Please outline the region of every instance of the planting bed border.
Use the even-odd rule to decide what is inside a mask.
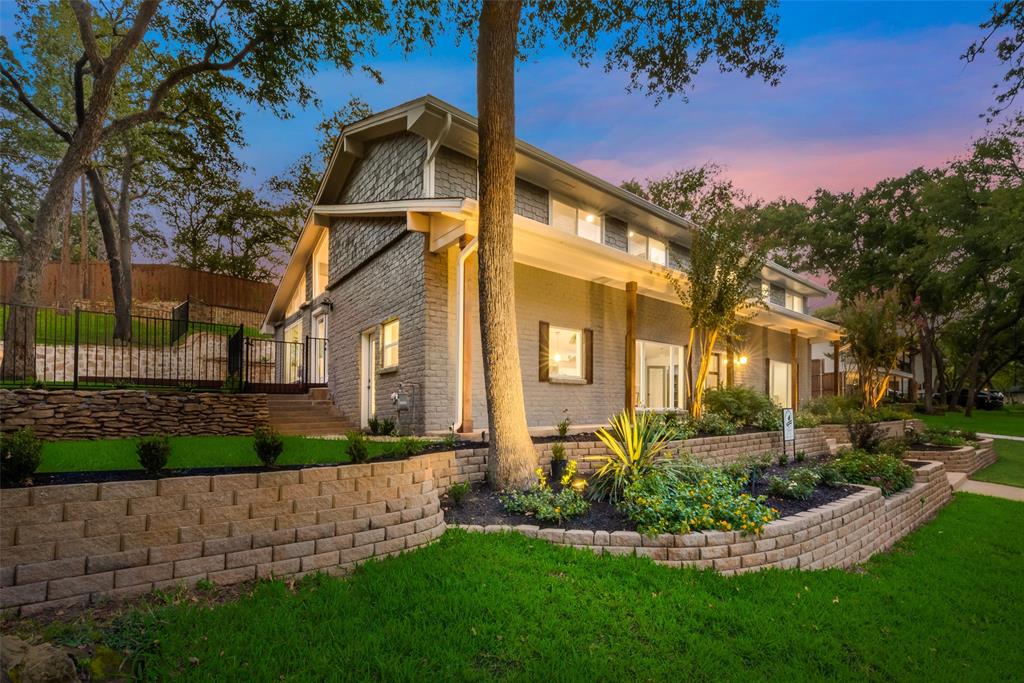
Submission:
[[[906,457],[910,459],[917,459],[943,462],[947,471],[971,474],[996,462],[998,458],[994,448],[992,439],[979,439],[977,446],[966,445],[959,448],[942,450],[938,449],[930,450],[927,445],[920,449],[911,447]]]
[[[878,488],[867,486],[841,500],[772,522],[758,535],[743,535],[738,532],[706,531],[681,535],[669,534],[647,537],[632,531],[600,531],[565,529],[541,529],[536,526],[468,525],[461,527],[469,531],[492,533],[513,531],[557,544],[590,550],[598,554],[633,555],[650,558],[660,564],[676,567],[711,568],[727,575],[770,568],[820,569],[851,566],[864,561],[877,552],[888,549],[898,540],[931,519],[952,498],[942,462],[926,462],[915,470],[915,483],[908,489],[885,499]]]

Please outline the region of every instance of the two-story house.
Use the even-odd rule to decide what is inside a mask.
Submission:
[[[475,117],[427,95],[344,128],[266,318],[279,340],[297,342],[308,336],[328,339],[327,357],[298,359],[326,379],[337,412],[354,426],[365,425],[373,415],[400,416],[407,428],[420,433],[487,428],[477,302],[476,234],[478,217],[477,124]],[[550,427],[567,413],[576,425],[602,424],[629,404],[654,411],[685,407],[685,355],[690,323],[665,274],[685,261],[696,225],[520,140],[517,144],[514,250],[517,322],[527,414],[530,428]],[[766,304],[745,327],[741,344],[716,350],[707,383],[719,387],[734,382],[764,391],[786,406],[810,396],[811,343],[838,339],[838,327],[807,314],[806,299],[827,293],[820,286],[771,262],[760,273]],[[401,388],[401,402],[396,406],[392,396]]]

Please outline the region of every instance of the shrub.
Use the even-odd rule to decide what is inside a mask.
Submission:
[[[691,420],[690,423],[692,428],[695,433],[705,435],[716,436],[731,435],[736,433],[737,427],[735,423],[731,421],[728,416],[712,412],[705,412],[700,418]]]
[[[380,418],[373,416],[368,419],[368,427],[372,435],[379,436],[391,436],[395,434],[396,430],[396,423],[394,419],[389,417]]]
[[[778,408],[770,397],[759,391],[743,386],[732,387],[709,390],[704,394],[704,401],[707,412],[714,413],[725,416],[730,422],[740,425],[758,425],[758,420],[768,411],[778,412]]]
[[[554,462],[559,462],[565,459],[566,455],[566,451],[565,447],[563,443],[558,442],[552,445],[551,456],[551,460]]]
[[[596,434],[609,451],[609,455],[598,459],[604,461],[594,476],[594,495],[617,500],[623,490],[628,484],[649,473],[657,466],[657,458],[664,448],[668,436],[661,420],[653,418],[650,413],[633,413],[625,411],[612,419],[611,430],[600,428]]]
[[[660,421],[662,429],[664,430],[668,441],[686,440],[694,436],[696,431],[689,422],[681,413],[670,411],[671,412],[656,413],[654,419]]]
[[[777,497],[796,500],[805,500],[810,498],[819,483],[821,478],[818,472],[810,468],[796,468],[784,477],[775,476],[770,478],[768,488],[770,494]]]
[[[781,467],[785,467],[788,463],[788,455],[784,452],[777,455],[777,464]]]
[[[753,425],[764,431],[781,431],[783,426],[781,409],[776,407],[772,407],[762,411],[756,416]]]
[[[424,440],[413,437],[405,436],[395,442],[391,450],[393,454],[403,457],[411,457],[420,453],[425,449],[426,445]]]
[[[571,419],[566,415],[563,419],[556,424],[556,430],[558,435],[563,438],[567,436],[569,429],[571,425]],[[568,411],[563,410],[563,414]]]
[[[448,497],[456,507],[461,506],[463,500],[470,490],[470,484],[467,482],[459,482],[451,485],[448,490]]]
[[[30,477],[38,467],[41,461],[42,441],[36,437],[32,429],[27,427],[8,433],[0,434],[0,480],[4,484],[18,484]]]
[[[872,421],[886,421],[905,420],[909,419],[913,416],[904,410],[898,409],[891,406],[881,405],[866,412]]]
[[[284,442],[280,434],[274,428],[267,426],[262,426],[255,429],[253,435],[254,437],[253,446],[258,458],[264,466],[271,467],[274,465],[284,449]]]
[[[815,427],[821,424],[821,420],[816,416],[807,412],[802,411],[795,414],[794,419],[794,424],[795,428],[810,428]]]
[[[851,440],[851,444],[854,449],[866,451],[872,453],[876,453],[882,440],[882,434],[876,424],[871,422],[862,414],[853,417],[848,425],[848,432]]]
[[[903,458],[907,453],[908,447],[907,442],[903,439],[885,438],[877,445],[875,453],[889,455],[896,458]]]
[[[860,410],[858,398],[842,396],[823,396],[806,402],[804,407],[807,412],[819,418],[822,422],[830,424],[845,424],[849,422],[850,415]]]
[[[958,432],[951,430],[931,428],[926,430],[922,436],[922,442],[932,445],[950,447],[960,447],[967,444],[967,440]]]
[[[738,481],[741,486],[748,484],[753,487],[758,483],[771,466],[772,462],[772,456],[769,452],[756,456],[747,456],[725,466],[724,471]]]
[[[367,440],[364,434],[359,431],[354,430],[346,433],[347,445],[347,452],[352,463],[366,463],[369,459],[369,450]]]
[[[842,476],[837,466],[833,462],[819,464],[816,469],[821,485],[832,488],[837,487],[842,480]]]
[[[641,533],[651,536],[663,533],[686,533],[704,529],[733,530],[745,533],[759,533],[767,523],[778,517],[777,511],[765,505],[763,496],[755,497],[741,491],[743,483],[721,470],[685,461],[672,462],[636,480],[626,487],[619,507],[634,522]]]
[[[796,452],[794,459],[796,463],[803,463],[806,459],[806,451],[800,450]]]
[[[169,459],[171,449],[169,439],[166,435],[144,437],[137,443],[136,450],[139,463],[150,476],[155,476],[165,467]]]
[[[846,450],[834,463],[842,480],[850,483],[871,485],[881,488],[883,495],[887,496],[911,486],[914,480],[913,470],[905,463],[890,455],[872,453],[857,449]]]
[[[550,487],[542,469],[538,468],[536,472],[539,480],[527,491],[505,491],[499,497],[504,507],[510,512],[534,517],[539,520],[560,523],[564,520],[584,514],[590,508],[590,503],[577,491],[571,487],[565,486],[556,492]]]
[[[448,449],[454,449],[457,444],[457,435],[453,428],[449,428],[448,432],[445,435],[441,440],[441,443]]]

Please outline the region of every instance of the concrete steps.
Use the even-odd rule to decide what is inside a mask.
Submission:
[[[333,405],[325,388],[314,388],[307,394],[268,395],[268,405],[270,416],[270,424],[280,433],[288,435],[315,436],[342,435],[352,427],[333,413]]]

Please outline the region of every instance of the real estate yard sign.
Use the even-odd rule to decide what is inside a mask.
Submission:
[[[795,431],[794,412],[792,408],[783,408],[783,452],[788,453],[787,443],[793,442],[793,450],[794,456],[796,451],[795,444]]]

